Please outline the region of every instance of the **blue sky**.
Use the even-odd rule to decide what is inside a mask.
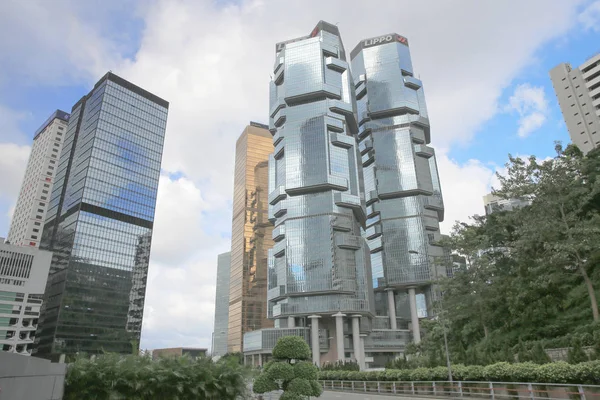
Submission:
[[[482,197],[494,183],[494,173],[507,161],[507,154],[544,157],[553,156],[554,140],[570,141],[547,72],[561,61],[577,66],[600,49],[600,0],[531,0],[427,2],[412,0],[372,0],[367,8],[350,6],[346,0],[241,0],[237,1],[189,0],[27,0],[7,0],[0,7],[0,126],[5,127],[0,134],[0,236],[7,235],[10,213],[17,197],[34,130],[57,108],[67,111],[109,69],[171,102],[158,198],[142,343],[145,348],[173,346],[208,346],[211,339],[217,254],[230,248],[234,142],[250,120],[266,122],[268,107],[268,81],[272,70],[275,42],[308,34],[320,19],[338,23],[347,50],[362,39],[393,31],[409,38],[414,70],[423,81],[432,127],[432,145],[436,150],[447,216],[442,229],[447,232],[455,220],[466,220],[470,215],[483,212]]]

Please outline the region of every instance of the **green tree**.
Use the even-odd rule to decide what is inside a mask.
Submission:
[[[576,337],[573,339],[572,346],[568,349],[567,359],[570,364],[577,364],[582,362],[589,361],[588,357],[582,347],[581,340]]]
[[[254,382],[253,391],[260,394],[279,389],[285,390],[281,397],[282,400],[302,400],[311,397],[319,397],[322,392],[322,388],[318,382],[318,368],[309,361],[311,354],[309,346],[301,337],[293,336],[286,336],[279,339],[273,350],[273,356],[274,360],[268,364]]]
[[[514,246],[521,252],[529,248],[539,249],[537,255],[543,260],[547,267],[553,267],[562,274],[569,273],[577,274],[587,291],[592,317],[595,322],[600,320],[594,284],[590,277],[591,271],[597,266],[590,263],[591,257],[597,253],[600,240],[600,218],[598,204],[600,189],[600,180],[596,179],[599,171],[598,154],[594,153],[589,157],[584,157],[576,146],[570,146],[565,150],[557,143],[556,148],[557,157],[540,162],[533,156],[526,161],[510,156],[506,176],[498,175],[501,183],[501,189],[495,193],[504,198],[518,197],[531,200],[531,204],[525,212],[520,212],[519,216],[524,219],[520,227],[520,235]]]
[[[534,346],[531,352],[531,361],[537,364],[543,364],[551,362],[550,358],[544,349],[542,343],[538,340],[534,345]]]

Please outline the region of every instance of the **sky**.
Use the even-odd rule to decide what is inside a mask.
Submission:
[[[414,0],[217,0],[3,0],[0,4],[0,216],[0,236],[6,237],[31,146],[33,133],[56,108],[68,111],[109,70],[169,101],[170,107],[156,211],[141,347],[146,349],[186,346],[210,347],[213,322],[217,255],[230,249],[234,151],[235,141],[249,121],[268,122],[268,85],[275,57],[275,43],[308,34],[320,19],[338,25],[347,51],[362,39],[394,32],[409,38],[414,71],[423,82],[431,125],[432,145],[436,150],[446,212],[441,232],[448,233],[456,220],[467,221],[470,215],[483,213],[482,198],[496,182],[495,171],[501,171],[509,155],[547,157],[554,155],[554,141],[570,142],[547,71],[563,61],[577,66],[600,50],[600,0],[515,0],[493,1],[469,0],[428,1]]]

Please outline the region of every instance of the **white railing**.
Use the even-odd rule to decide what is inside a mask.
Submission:
[[[320,380],[324,390],[405,395],[431,397],[457,397],[462,398],[467,397],[489,399],[493,400],[510,399],[515,400],[522,399],[535,400],[539,399],[550,400],[600,400],[600,385],[584,385],[537,383],[489,382],[461,381],[463,382],[435,381],[405,382],[379,381],[344,381]]]

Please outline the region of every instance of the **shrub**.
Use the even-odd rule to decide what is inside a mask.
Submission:
[[[460,364],[452,366],[453,378],[457,381],[486,381],[557,383],[588,384],[600,384],[600,361],[589,361],[574,365],[563,362],[550,363],[539,365],[531,362],[510,364],[506,362],[497,363],[483,367],[474,365],[468,366]],[[447,381],[447,371],[445,367],[411,369],[362,372],[344,371],[321,371],[318,375],[319,379],[324,380],[382,381]]]
[[[214,363],[206,358],[192,359],[188,357],[172,358],[164,358],[154,361],[148,356],[106,354],[97,356],[94,361],[80,357],[69,365],[65,383],[65,400],[94,399],[125,399],[137,400],[154,398],[167,400],[176,399],[235,399],[246,394],[246,370],[236,362],[226,361]]]
[[[279,339],[272,353],[274,359],[287,360],[295,359],[296,360],[307,360],[311,358],[311,351],[308,345],[303,338],[296,336],[284,336]]]
[[[577,364],[582,362],[589,361],[589,360],[586,354],[583,350],[581,345],[581,341],[578,337],[573,340],[572,347],[568,351],[567,357],[569,364]]]
[[[307,344],[302,338],[295,336],[287,336],[279,339],[273,351],[274,360],[268,363],[255,381],[254,386],[254,392],[260,394],[279,389],[285,390],[279,399],[286,400],[303,400],[308,396],[312,396],[316,397],[320,396],[322,389],[317,380],[319,376],[326,377],[325,373],[330,373],[347,372],[345,371],[324,371],[319,374],[318,368],[311,363],[303,360],[309,359],[311,354],[310,349]]]
[[[551,362],[551,360],[547,353],[545,351],[540,341],[537,341],[533,347],[531,354],[532,361],[531,359],[531,361],[537,364],[543,364]]]
[[[353,361],[338,361],[334,363],[326,363],[320,367],[322,371],[331,370],[357,371],[361,370],[360,369],[358,363]]]

